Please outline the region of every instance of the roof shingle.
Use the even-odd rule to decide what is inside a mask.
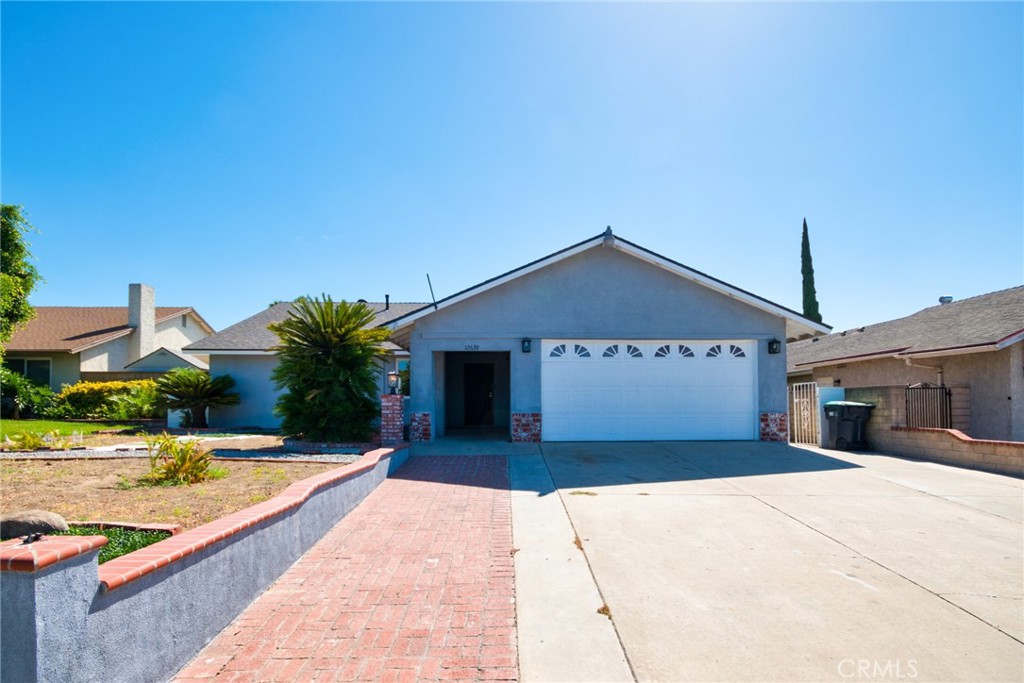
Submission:
[[[285,320],[294,305],[291,301],[275,304],[219,332],[187,346],[182,350],[192,353],[237,351],[268,351],[279,343],[278,336],[268,329],[269,324]],[[390,303],[390,307],[385,311],[385,302],[366,302],[376,314],[374,325],[380,325],[428,305],[423,303]],[[400,348],[391,344],[386,344],[384,348],[393,349]]]
[[[841,361],[890,354],[916,354],[993,345],[1024,331],[1024,285],[927,308],[906,317],[812,339],[790,343],[787,348],[789,371],[793,371],[834,361]]]
[[[6,351],[55,351],[76,353],[95,345],[130,333],[133,328],[128,325],[128,307],[35,307],[36,317],[14,333],[6,347]],[[156,323],[190,312],[202,321],[191,307],[156,307]],[[210,327],[203,320],[202,325]]]

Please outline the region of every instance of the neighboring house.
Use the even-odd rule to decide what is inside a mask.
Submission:
[[[278,428],[281,421],[273,410],[280,391],[276,390],[271,379],[271,373],[277,363],[276,353],[272,350],[279,342],[277,335],[268,329],[269,325],[286,319],[293,306],[290,302],[276,303],[255,315],[186,347],[185,352],[208,355],[211,375],[229,374],[236,382],[236,389],[242,397],[240,405],[211,407],[208,420],[210,425],[216,427],[249,427]],[[381,357],[378,375],[381,393],[387,392],[386,375],[388,371],[401,369],[408,364],[408,353],[394,344],[386,343]],[[376,313],[375,324],[384,324],[396,317],[423,307],[423,303],[391,303],[387,296],[385,302],[364,302]]]
[[[840,386],[844,388],[898,386],[925,383],[950,387],[961,395],[970,412],[957,417],[965,423],[953,425],[977,439],[1024,441],[1024,285],[927,308],[907,317],[789,344],[789,377],[791,382],[815,382],[820,386]]]
[[[489,427],[509,434],[515,441],[632,440],[785,440],[787,404],[784,341],[829,331],[829,327],[613,235],[610,230],[389,322],[393,341],[411,352],[411,436],[415,440]]]
[[[6,347],[4,362],[6,366],[57,391],[65,384],[73,384],[79,381],[100,381],[154,377],[176,367],[195,367],[207,370],[206,358],[182,352],[182,347],[207,336],[214,331],[192,307],[156,307],[153,287],[141,284],[130,284],[128,307],[35,307],[36,317],[17,330]]]

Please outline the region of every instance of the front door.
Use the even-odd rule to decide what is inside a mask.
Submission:
[[[464,413],[466,426],[494,426],[494,363],[466,363],[464,367],[464,396],[465,404]]]

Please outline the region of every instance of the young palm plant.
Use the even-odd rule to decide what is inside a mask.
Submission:
[[[388,336],[387,330],[369,327],[376,314],[363,303],[334,302],[326,295],[320,298],[303,297],[297,300],[285,320],[270,325],[269,329],[278,335],[280,342],[274,349],[278,355],[278,364],[271,375],[277,388],[285,390],[278,398],[275,410],[282,418],[282,429],[286,433],[317,441],[348,442],[364,442],[369,440],[378,411],[377,385],[374,372],[374,360]]]
[[[237,382],[227,374],[211,378],[209,374],[194,368],[177,368],[168,372],[157,380],[158,404],[161,408],[167,409],[188,411],[191,418],[190,426],[194,428],[203,428],[207,427],[206,408],[212,406],[226,406],[237,405],[240,400],[239,393],[231,391]]]

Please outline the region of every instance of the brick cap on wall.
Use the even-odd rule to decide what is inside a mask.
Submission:
[[[107,544],[108,540],[105,536],[44,536],[39,540],[29,544],[23,543],[21,539],[13,539],[0,543],[0,571],[35,572],[55,564],[98,549]]]

